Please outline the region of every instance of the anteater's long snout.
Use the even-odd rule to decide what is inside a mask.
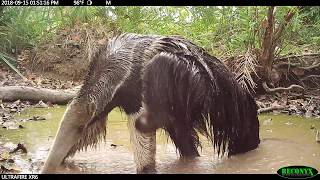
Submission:
[[[89,106],[76,100],[73,100],[66,110],[63,116],[58,132],[56,136],[53,144],[50,150],[41,173],[55,173],[57,169],[61,164],[68,154],[72,147],[76,144],[79,139],[81,135],[82,129],[86,122],[90,119],[92,115],[92,111],[87,107]]]

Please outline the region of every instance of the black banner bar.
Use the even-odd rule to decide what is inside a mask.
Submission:
[[[246,179],[250,180],[251,179],[277,179],[282,180],[285,179],[275,174],[259,174],[261,175],[255,174],[199,174],[141,174],[143,175],[135,174],[50,174],[39,174],[41,175],[35,174],[2,174],[0,176],[0,180],[13,180],[11,179],[20,180],[24,179],[29,180],[39,180],[50,179],[54,180],[61,179],[104,179],[112,178],[111,179],[115,178],[120,179],[118,178],[131,179],[137,179],[141,180],[145,179],[150,180],[151,177],[153,180],[160,179],[160,180],[167,179],[177,179],[181,178],[186,179],[192,178],[191,179],[201,178],[201,180],[208,180],[230,178]]]
[[[296,6],[311,5],[320,5],[320,1],[316,0],[0,0],[1,1],[0,5],[3,6],[150,6],[194,6],[200,6],[221,5],[292,5]]]

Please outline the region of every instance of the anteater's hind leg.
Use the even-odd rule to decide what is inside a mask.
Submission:
[[[139,120],[141,116],[142,110],[141,111],[135,114],[133,114],[129,115],[128,127],[130,132],[130,138],[133,146],[134,154],[134,158],[136,165],[138,174],[139,173],[151,173],[155,172],[155,166],[156,144],[156,129],[146,132],[142,132],[137,129],[135,125],[137,120]]]
[[[188,125],[184,124],[178,124],[180,125],[175,125],[167,127],[165,127],[165,128],[169,134],[170,137],[174,143],[178,150],[182,158],[193,158],[199,156],[199,154],[197,148],[199,145],[199,141],[198,137],[196,133],[192,128],[188,127]]]

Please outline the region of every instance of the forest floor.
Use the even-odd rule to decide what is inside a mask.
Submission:
[[[298,115],[308,117],[313,117],[320,118],[320,89],[307,89],[304,93],[286,92],[279,92],[270,94],[266,93],[266,94],[255,95],[256,102],[259,108],[259,112],[264,112],[283,113],[289,115]],[[82,84],[82,80],[67,80],[68,78],[65,80],[60,79],[49,76],[36,74],[24,71],[22,71],[23,75],[28,79],[26,80],[22,79],[19,75],[5,67],[0,65],[0,86],[21,86],[38,87],[42,88],[62,90],[69,89],[73,88]],[[34,107],[39,108],[56,106],[50,102],[41,102],[43,101],[36,102],[22,101],[18,100],[13,102],[2,102],[0,99],[0,126],[5,129],[7,122],[14,119],[13,116],[15,113],[19,113],[28,107]],[[37,120],[42,119],[41,117],[35,117],[28,120]],[[11,124],[12,127],[7,126],[8,130],[18,126]],[[61,74],[60,77],[64,77]]]

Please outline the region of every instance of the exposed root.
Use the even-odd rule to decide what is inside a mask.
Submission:
[[[294,84],[295,85],[291,85],[288,87],[283,87],[273,88],[269,88],[266,82],[263,82],[262,85],[266,92],[269,93],[279,92],[292,90],[294,89],[298,89],[302,91],[304,91],[304,88],[302,86]]]

